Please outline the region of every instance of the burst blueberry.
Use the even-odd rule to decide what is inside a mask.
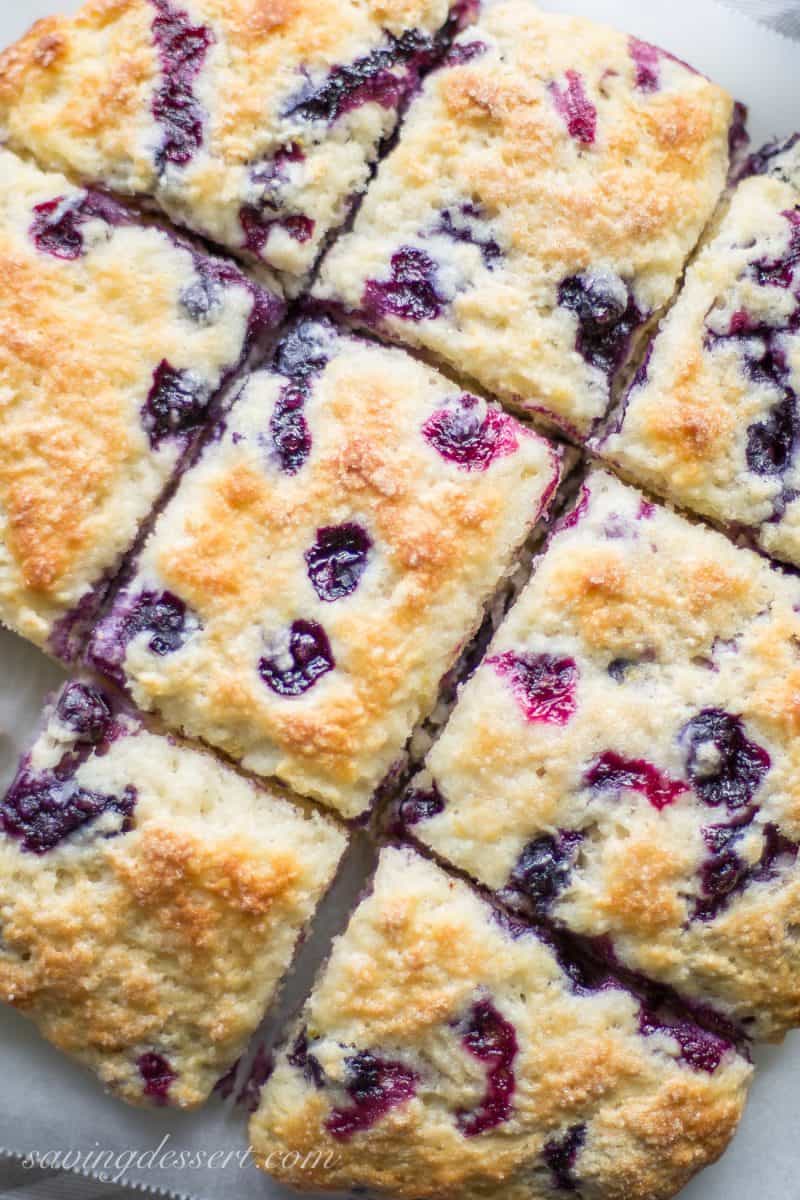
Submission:
[[[298,620],[293,623],[289,635],[287,649],[283,654],[262,658],[259,663],[259,672],[264,683],[277,694],[283,697],[297,697],[308,691],[326,674],[335,668],[335,662],[327,636],[321,625],[314,621]]]
[[[185,434],[201,426],[207,418],[210,395],[207,386],[189,371],[174,368],[166,360],[162,360],[154,373],[152,386],[142,410],[142,422],[153,447],[157,448],[164,439]]]
[[[388,316],[416,322],[437,318],[446,304],[437,282],[437,268],[432,258],[420,248],[404,246],[392,255],[390,263],[390,277],[386,280],[367,280],[361,304],[367,315],[373,320]]]
[[[443,812],[445,808],[445,801],[434,782],[428,789],[412,789],[408,791],[401,801],[399,807],[399,815],[401,828],[410,827],[432,819]]]
[[[559,286],[558,303],[576,316],[578,324],[576,350],[590,364],[610,376],[618,369],[624,359],[633,332],[641,322],[643,317],[627,285],[618,277],[609,273],[585,273],[566,278]]]
[[[499,677],[507,681],[516,700],[528,721],[534,723],[538,722],[560,726],[568,723],[577,709],[577,687],[579,679],[578,667],[573,659],[544,654],[513,653],[509,651],[486,660],[487,666],[492,666]]]
[[[92,220],[100,220],[110,227],[127,223],[132,218],[117,202],[99,192],[87,192],[78,198],[68,201],[63,196],[41,203],[34,208],[34,218],[29,231],[30,236],[39,251],[65,261],[75,261],[85,253],[85,244],[81,226]]]
[[[684,781],[673,779],[646,760],[626,758],[614,751],[606,751],[596,759],[584,777],[585,784],[595,790],[621,792],[625,790],[638,792],[645,796],[651,805],[659,811],[674,803],[688,788]]]
[[[143,1094],[160,1106],[167,1104],[170,1090],[177,1077],[176,1073],[166,1057],[152,1050],[141,1055],[137,1061],[137,1066],[144,1085]]]
[[[569,69],[566,73],[566,83],[563,85],[554,80],[548,87],[557,111],[566,123],[570,136],[582,146],[591,146],[595,143],[597,128],[597,110],[587,96],[583,79],[577,71]]]
[[[112,710],[108,698],[96,687],[78,682],[70,682],[63,691],[59,699],[56,711],[59,721],[71,731],[79,741],[91,745],[97,745],[104,740],[112,721]]]
[[[518,439],[514,421],[506,414],[484,404],[478,397],[465,393],[452,401],[447,407],[437,410],[422,427],[423,438],[445,459],[468,471],[486,471],[495,460],[515,453],[518,448]]]
[[[373,542],[364,528],[355,522],[318,529],[316,543],[305,555],[309,578],[319,598],[325,602],[332,602],[349,596],[356,590],[367,567],[369,553]]]
[[[509,888],[529,902],[535,915],[545,915],[555,900],[568,884],[578,849],[582,840],[582,834],[565,830],[556,836],[543,835],[527,844],[518,859],[509,879]]]
[[[135,788],[127,786],[121,795],[103,794],[79,786],[71,776],[72,764],[64,769],[37,773],[26,762],[0,805],[0,827],[5,835],[19,842],[22,850],[39,855],[49,852],[73,835],[89,827],[103,815],[113,815],[114,830],[105,829],[104,837],[116,836],[130,831],[137,797]]]
[[[721,710],[708,709],[700,712],[681,730],[680,739],[687,755],[687,771],[693,786],[701,801],[712,807],[724,805],[733,812],[750,804],[771,765],[770,757],[767,751],[746,737],[742,720]]]

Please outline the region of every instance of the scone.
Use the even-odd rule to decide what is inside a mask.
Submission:
[[[82,629],[143,522],[213,413],[219,390],[260,335],[279,322],[284,306],[276,296],[251,282],[233,264],[211,257],[160,228],[136,223],[128,212],[105,194],[78,189],[60,175],[44,173],[0,148],[0,621],[63,659],[73,657]]]
[[[205,752],[149,731],[94,684],[75,680],[65,685],[49,714],[49,720],[0,805],[0,997],[34,1020],[47,1039],[93,1070],[108,1089],[133,1104],[192,1106],[200,1104],[243,1050],[289,967],[297,939],[330,883],[345,846],[345,836],[333,822],[249,781]]]
[[[657,48],[581,19],[542,13],[528,0],[501,0],[487,7],[478,25],[459,35],[442,67],[429,76],[403,124],[398,146],[380,167],[350,233],[342,237],[324,261],[314,295],[396,340],[424,348],[506,400],[582,438],[608,409],[609,397],[644,324],[670,300],[684,264],[711,215],[726,178],[733,103],[721,89]]]
[[[588,478],[577,506],[562,524],[476,674],[464,688],[448,726],[399,810],[404,828],[442,857],[460,866],[514,906],[596,939],[601,953],[698,1001],[711,1001],[755,1037],[776,1040],[800,1021],[800,951],[796,935],[800,896],[800,748],[797,695],[800,688],[800,586],[751,552],[650,502],[599,471]]]
[[[598,1200],[660,1200],[676,1193],[696,1171],[718,1158],[734,1133],[745,1098],[751,1068],[726,1036],[658,1006],[656,998],[635,994],[564,946],[520,922],[510,922],[462,883],[406,848],[384,850],[372,890],[356,910],[276,1064],[250,1128],[256,1162],[275,1177],[300,1188],[380,1191],[412,1200],[548,1200],[568,1192]]]
[[[93,665],[125,685],[141,708],[157,709],[168,723],[219,747],[261,776],[277,776],[300,793],[319,798],[350,818],[362,815],[381,780],[400,762],[412,728],[434,708],[440,683],[481,621],[483,606],[515,564],[517,553],[554,495],[563,453],[510,417],[406,354],[340,333],[329,321],[302,318],[280,340],[271,366],[252,375],[230,413],[223,436],[208,445],[157,523],[89,648]]]
[[[280,271],[290,291],[299,288],[329,234],[344,220],[356,196],[363,190],[381,141],[392,132],[403,104],[425,67],[443,53],[467,3],[454,6],[452,19],[447,0],[406,0],[399,5],[380,0],[340,0],[334,5],[312,0],[266,3],[249,0],[90,0],[74,18],[55,17],[38,23],[23,40],[0,56],[0,139],[49,165],[122,193],[153,198],[170,216],[231,250]]]
[[[800,145],[795,137],[783,146],[770,146],[755,156],[748,169],[758,171],[740,183],[707,245],[688,271],[685,287],[666,319],[612,429],[595,448],[635,481],[642,481],[679,504],[746,532],[773,556],[800,566],[800,410]]]

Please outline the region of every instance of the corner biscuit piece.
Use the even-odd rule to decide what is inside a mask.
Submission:
[[[403,353],[339,333],[330,322],[305,318],[291,328],[277,348],[273,366],[252,376],[230,414],[224,437],[210,444],[163,513],[111,611],[94,635],[90,650],[94,665],[126,686],[141,707],[158,710],[170,724],[216,745],[260,775],[273,776],[355,818],[367,808],[374,790],[401,757],[414,725],[434,709],[440,683],[481,621],[482,607],[515,564],[517,553],[551,500],[561,472],[561,452],[505,414]]]
[[[384,850],[371,894],[360,905],[332,953],[266,1087],[250,1129],[256,1162],[276,1177],[301,1188],[368,1189],[415,1200],[550,1200],[568,1192],[603,1200],[660,1200],[676,1193],[695,1172],[719,1157],[737,1128],[751,1070],[730,1041],[650,1003],[531,927],[505,919],[469,888],[408,849]]]
[[[66,684],[49,715],[47,727],[24,760],[0,808],[0,995],[34,1020],[48,1040],[95,1071],[106,1087],[133,1104],[197,1106],[243,1051],[288,968],[296,942],[333,877],[347,839],[335,823],[249,781],[205,752],[148,731],[92,683],[77,681]]]
[[[464,688],[447,729],[426,760],[427,770],[401,804],[401,820],[415,837],[519,908],[598,940],[604,953],[632,969],[669,985],[694,1002],[711,1002],[755,1037],[776,1040],[800,1021],[800,954],[796,935],[800,905],[800,659],[800,587],[753,553],[646,500],[601,472],[590,476],[577,506],[564,521],[475,675]]]
[[[760,172],[741,182],[706,247],[688,271],[685,288],[657,334],[646,366],[634,383],[616,425],[597,447],[600,454],[660,493],[725,525],[746,529],[768,553],[800,566],[800,409],[800,137],[780,146],[771,146],[753,157],[749,169]]]
[[[420,70],[442,54],[467,4],[455,5],[451,20],[447,0],[340,0],[334,5],[312,0],[92,0],[73,18],[58,17],[39,22],[20,43],[0,55],[0,135],[12,148],[32,153],[40,162],[125,194],[152,197],[171,217],[232,250],[279,270],[291,290],[299,288],[329,233],[343,221],[355,197],[364,188],[381,140],[393,131],[401,105],[418,80]]]
[[[44,173],[0,149],[0,619],[23,636],[68,660],[74,655],[80,634],[138,529],[216,408],[216,395],[257,337],[281,319],[283,303],[250,281],[231,264],[210,257],[158,227],[137,225],[130,213],[104,194],[78,189],[60,175]]]
[[[479,24],[458,36],[443,67],[430,75],[404,122],[398,146],[379,168],[350,234],[343,237],[326,258],[314,294],[348,312],[356,321],[431,352],[506,400],[583,438],[608,408],[610,392],[643,325],[666,304],[725,184],[733,107],[729,96],[703,77],[656,48],[580,19],[541,13],[527,0],[503,0],[488,7]]]

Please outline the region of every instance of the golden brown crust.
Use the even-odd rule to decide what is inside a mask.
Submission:
[[[97,1072],[105,1084],[132,1103],[167,1101],[180,1106],[198,1105],[244,1048],[288,966],[297,937],[329,883],[345,844],[339,829],[317,816],[303,815],[279,793],[260,790],[202,752],[149,733],[123,717],[121,737],[77,769],[77,786],[107,794],[133,786],[136,796],[130,832],[108,837],[91,821],[40,856],[6,835],[0,845],[0,911],[4,943],[0,955],[0,994],[34,1020],[53,1043]],[[33,750],[33,769],[46,772],[69,748],[71,736],[54,716]],[[148,1093],[139,1065],[143,1055],[158,1053],[175,1076],[164,1097]]]
[[[269,1173],[293,1186],[329,1189],[362,1187],[410,1198],[542,1200],[557,1191],[544,1156],[545,1146],[574,1128],[584,1131],[569,1172],[582,1194],[617,1200],[654,1200],[672,1195],[693,1173],[722,1152],[739,1119],[749,1068],[730,1051],[712,1073],[694,1071],[670,1054],[669,1039],[643,1038],[639,1032],[638,1002],[621,988],[575,995],[550,950],[533,934],[509,936],[490,909],[466,887],[405,849],[384,850],[372,893],[357,909],[345,934],[339,939],[264,1092],[250,1131],[257,1162]],[[509,1115],[475,1136],[464,1136],[458,1123],[481,1102],[488,1068],[466,1050],[462,1038],[474,1004],[486,1004],[514,1032],[513,1089]],[[349,1110],[348,1060],[365,1051],[381,1062],[400,1063],[417,1078],[411,1093],[349,1136],[335,1137],[331,1130],[332,1114]],[[295,1040],[301,1033],[316,1064],[313,1077],[297,1056]]]
[[[760,1038],[777,1041],[800,1021],[795,915],[800,893],[797,847],[800,842],[800,760],[795,734],[800,718],[800,622],[797,586],[754,554],[655,505],[600,471],[590,474],[575,516],[551,542],[528,587],[498,633],[482,666],[462,691],[448,726],[428,756],[421,788],[436,780],[444,811],[413,826],[413,834],[515,904],[531,903],[516,871],[527,847],[542,838],[555,839],[564,881],[545,902],[548,914],[584,935],[610,938],[624,965],[669,984],[701,1004],[710,999]],[[575,676],[570,711],[558,720],[526,719],[525,702],[502,665],[506,656],[525,661],[567,663]],[[573,851],[557,847],[565,832],[581,836]]]
[[[508,417],[490,413],[509,444],[485,469],[467,469],[442,457],[422,434],[425,423],[461,396],[448,380],[402,353],[340,335],[323,323],[330,341],[328,366],[308,382],[303,411],[310,442],[310,458],[294,475],[283,472],[266,434],[287,380],[271,371],[255,375],[232,414],[225,438],[189,473],[146,546],[121,608],[140,590],[152,587],[179,595],[202,628],[178,652],[161,659],[148,652],[145,638],[128,648],[124,671],[138,703],[157,708],[168,720],[214,743],[262,774],[276,774],[300,792],[320,797],[352,817],[364,810],[381,779],[399,759],[414,724],[434,709],[439,683],[479,623],[482,607],[511,565],[560,472],[559,452]],[[303,694],[286,699],[272,692],[257,670],[269,644],[299,620],[316,620],[328,637],[336,666]],[[331,602],[315,593],[305,559],[323,529],[356,522],[371,540],[364,574],[352,593]]]

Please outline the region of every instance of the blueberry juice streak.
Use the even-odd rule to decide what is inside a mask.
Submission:
[[[506,1020],[488,999],[482,999],[475,1004],[461,1032],[462,1043],[467,1052],[487,1067],[486,1091],[479,1105],[474,1109],[457,1113],[457,1124],[464,1137],[474,1137],[491,1130],[509,1119],[516,1085],[513,1066],[518,1050],[516,1032],[512,1024]]]
[[[82,226],[91,221],[101,221],[111,228],[130,223],[131,217],[117,202],[99,192],[85,192],[79,198],[68,200],[62,196],[39,204],[33,209],[34,217],[28,233],[39,252],[64,261],[76,261],[85,254],[85,245]]]
[[[192,91],[196,80],[203,68],[214,37],[208,26],[193,26],[187,13],[170,0],[150,0],[157,11],[152,27],[153,37],[159,53],[162,76],[152,104],[152,113],[162,132],[161,144],[156,153],[156,164],[161,172],[170,164],[181,168],[188,165],[202,145],[204,138],[205,112]]]
[[[595,144],[597,128],[597,110],[587,97],[582,76],[574,70],[567,70],[566,81],[564,85],[554,80],[548,87],[557,111],[564,121],[571,137],[580,144],[587,147]]]
[[[436,57],[437,41],[420,31],[410,30],[397,37],[389,34],[386,44],[351,63],[335,67],[320,81],[309,80],[288,102],[282,115],[310,122],[325,122],[330,125],[349,112],[367,103],[375,103],[387,109],[398,108],[414,86],[420,71]]]
[[[325,1123],[325,1128],[336,1140],[347,1141],[356,1133],[369,1129],[382,1119],[391,1109],[408,1102],[415,1094],[418,1081],[417,1075],[403,1063],[384,1060],[367,1051],[361,1051],[346,1060],[347,1075],[346,1090],[351,1102],[348,1106],[333,1108]]]
[[[569,1128],[566,1133],[547,1142],[542,1152],[543,1159],[550,1172],[552,1184],[556,1190],[566,1192],[576,1192],[578,1188],[578,1181],[575,1175],[575,1169],[579,1155],[585,1144],[587,1133],[586,1124],[576,1124]]]
[[[433,233],[444,235],[454,241],[475,246],[479,251],[486,269],[493,270],[503,257],[501,247],[488,231],[486,220],[479,206],[472,202],[466,202],[457,207],[442,210],[439,222],[434,228]]]
[[[303,244],[313,237],[316,223],[304,213],[285,213],[287,190],[292,169],[305,161],[305,152],[297,142],[291,142],[280,148],[267,160],[257,165],[251,172],[251,183],[262,192],[258,201],[243,206],[240,211],[240,221],[244,235],[244,244],[246,249],[258,256],[263,253],[273,229],[281,229],[297,242]]]
[[[304,411],[313,383],[313,377],[324,370],[330,358],[330,348],[336,337],[335,330],[330,321],[307,318],[299,321],[277,346],[271,367],[274,372],[286,377],[287,381],[282,388],[270,419],[268,446],[283,472],[288,475],[296,475],[305,464],[312,450],[312,436]]]
[[[680,796],[688,791],[687,785],[681,780],[674,780],[646,760],[629,759],[613,751],[605,751],[593,764],[585,776],[584,783],[594,791],[634,791],[642,794],[654,808],[660,811],[674,803]]]
[[[734,1048],[731,1041],[717,1033],[701,1028],[692,1021],[678,1018],[668,1021],[660,1016],[645,1003],[641,1008],[639,1024],[640,1032],[643,1036],[647,1037],[657,1034],[664,1034],[676,1040],[680,1048],[680,1059],[693,1070],[710,1074],[716,1071],[726,1054]]]
[[[693,919],[704,921],[714,920],[725,911],[734,897],[743,893],[751,884],[769,882],[777,876],[781,863],[792,864],[798,857],[798,845],[784,836],[776,825],[771,823],[765,825],[762,832],[762,852],[759,861],[754,864],[744,860],[737,851],[737,846],[755,819],[757,809],[753,808],[732,818],[729,823],[705,827],[702,832],[708,855],[701,869],[701,893],[695,902],[692,914]]]
[[[515,453],[519,447],[514,421],[507,414],[486,405],[477,397],[465,392],[446,407],[438,410],[427,420],[422,429],[423,437],[445,460],[454,463],[464,471],[486,471],[495,460]]]

